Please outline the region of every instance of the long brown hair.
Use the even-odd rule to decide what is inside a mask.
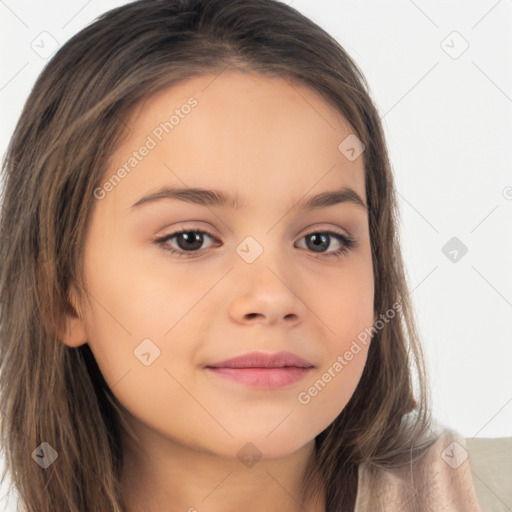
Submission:
[[[109,157],[120,140],[125,121],[136,106],[157,91],[197,75],[229,69],[243,69],[300,83],[317,91],[347,119],[364,146],[365,180],[375,285],[374,308],[376,318],[400,303],[395,316],[374,333],[363,375],[348,404],[331,425],[316,437],[316,451],[304,475],[304,499],[314,489],[316,474],[325,485],[327,512],[354,510],[359,464],[388,468],[407,464],[422,456],[432,441],[425,369],[403,267],[398,235],[398,212],[393,180],[380,119],[361,71],[335,39],[295,9],[277,0],[140,0],[109,11],[69,40],[54,56],[39,77],[25,105],[9,145],[3,168],[5,182],[0,227],[0,406],[1,436],[7,471],[28,512],[123,511],[119,477],[123,462],[117,401],[106,384],[87,343],[73,350],[58,338],[66,314],[77,314],[70,302],[70,289],[83,290],[83,248],[96,188],[105,174]],[[34,462],[34,450],[46,442],[58,452],[58,461],[44,469]]]

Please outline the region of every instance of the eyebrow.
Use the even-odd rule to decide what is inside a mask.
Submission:
[[[219,190],[200,188],[196,187],[192,188],[181,188],[165,186],[139,199],[131,208],[136,209],[144,205],[163,200],[177,200],[207,206],[227,206],[233,209],[241,209],[247,206],[235,195],[231,195]],[[323,192],[301,200],[295,206],[302,210],[315,210],[324,208],[341,203],[347,203],[355,205],[363,209],[368,212],[369,208],[354,189],[345,186],[335,190]]]

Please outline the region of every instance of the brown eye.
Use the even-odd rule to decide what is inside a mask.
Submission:
[[[185,256],[189,253],[196,253],[200,251],[205,240],[205,235],[213,240],[214,236],[203,230],[191,230],[184,230],[170,234],[155,240],[155,243],[162,247],[163,249],[176,254],[179,256]],[[175,247],[170,243],[175,238]]]
[[[318,230],[302,236],[306,241],[306,249],[319,255],[331,256],[338,257],[349,252],[349,250],[357,246],[355,239],[348,235],[326,230]],[[202,247],[205,241],[205,236],[211,239],[216,240],[213,235],[203,230],[198,230],[191,229],[187,230],[182,230],[159,238],[154,242],[165,250],[180,257],[191,257],[206,248]],[[336,250],[326,251],[332,245],[332,239],[336,240],[342,246]]]
[[[350,236],[332,231],[322,230],[316,230],[318,231],[311,232],[303,236],[306,241],[306,248],[318,254],[325,254],[327,256],[333,256],[338,257],[349,252],[349,250],[357,246],[355,239]],[[332,244],[332,238],[336,239],[341,246],[338,250],[327,252],[324,251]]]

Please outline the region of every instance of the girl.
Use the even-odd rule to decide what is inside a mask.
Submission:
[[[395,192],[381,124],[360,70],[331,36],[291,7],[274,0],[140,0],[108,12],[65,44],[45,68],[27,101],[7,152],[1,227],[0,395],[2,446],[22,508],[30,512],[237,511],[415,511],[450,510],[479,511],[462,437],[433,423],[428,406],[426,377],[398,245]]]

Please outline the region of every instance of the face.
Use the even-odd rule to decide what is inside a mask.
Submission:
[[[109,161],[109,169],[95,195],[96,199],[85,247],[85,286],[91,305],[81,304],[81,319],[70,319],[65,342],[72,347],[88,342],[108,386],[126,410],[126,418],[142,437],[150,433],[172,443],[226,457],[236,457],[245,450],[258,450],[262,457],[275,458],[297,451],[332,423],[351,398],[365,365],[368,347],[356,337],[373,323],[374,284],[365,190],[364,163],[350,126],[345,119],[314,91],[281,79],[227,70],[219,75],[202,75],[162,91],[142,103],[128,121],[129,131]],[[211,369],[218,362],[253,352],[268,355],[287,351],[309,362],[309,368],[262,369]],[[345,189],[352,191],[312,208],[303,205],[308,198]],[[190,189],[216,190],[234,199],[216,203],[214,194],[192,194]]]

